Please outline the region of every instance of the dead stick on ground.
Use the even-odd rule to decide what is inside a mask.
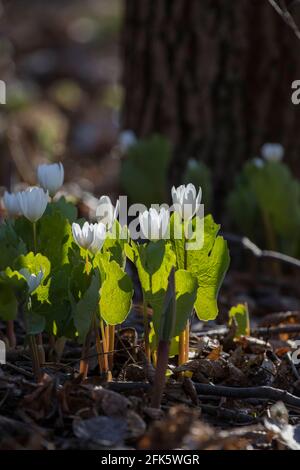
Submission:
[[[291,324],[287,325],[276,326],[266,327],[259,327],[251,330],[251,336],[260,336],[267,337],[275,335],[286,334],[300,333],[300,324]],[[229,333],[229,328],[226,326],[221,326],[221,327],[213,329],[200,331],[195,333],[196,337],[211,336],[221,336],[225,335]]]
[[[247,399],[251,398],[258,399],[264,399],[272,401],[281,401],[296,408],[300,408],[300,398],[286,391],[267,386],[257,387],[231,387],[207,384],[194,383],[197,393],[207,396],[214,396],[239,399]],[[111,390],[118,392],[125,392],[136,390],[142,390],[147,391],[151,389],[151,384],[140,382],[115,382],[105,385]]]

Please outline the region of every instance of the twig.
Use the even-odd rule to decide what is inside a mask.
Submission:
[[[241,388],[207,384],[193,383],[198,393],[204,395],[238,399],[240,400],[252,398],[257,399],[266,399],[272,401],[281,401],[296,408],[300,408],[300,398],[286,391],[267,386],[255,387],[243,387]],[[111,382],[104,385],[108,388],[116,392],[128,392],[140,390],[147,391],[151,389],[151,384],[142,382]]]
[[[287,325],[276,326],[266,327],[259,327],[251,330],[251,336],[262,336],[266,337],[274,335],[285,334],[300,333],[300,324],[291,324]],[[226,326],[222,326],[218,328],[208,330],[204,330],[199,332],[195,332],[196,337],[211,336],[223,336],[229,333],[229,328]]]
[[[295,267],[300,268],[300,260],[296,258],[292,257],[276,251],[268,250],[262,250],[247,237],[241,237],[231,234],[225,233],[223,235],[226,240],[233,243],[237,243],[247,250],[248,250],[255,256],[259,258],[267,258],[280,261],[280,262],[291,265]]]
[[[281,8],[275,0],[268,0],[270,4],[275,10],[282,18],[287,25],[291,28],[298,39],[300,39],[300,33],[299,29],[294,20],[292,16],[288,10],[283,0],[281,2]]]
[[[8,368],[9,368],[16,371],[17,372],[31,379],[34,377],[34,374],[28,371],[9,362],[6,362],[5,366]]]
[[[198,393],[229,398],[243,399],[254,398],[259,398],[268,399],[272,401],[281,401],[287,404],[295,407],[300,408],[300,398],[286,391],[279,389],[273,388],[268,386],[254,387],[247,387],[239,388],[216,385],[204,384],[195,383],[195,387]]]
[[[211,416],[226,420],[227,421],[231,421],[232,423],[245,424],[252,424],[256,423],[261,422],[261,419],[247,414],[244,412],[237,412],[236,410],[232,410],[222,407],[205,404],[201,404],[200,407],[204,413],[206,413]]]

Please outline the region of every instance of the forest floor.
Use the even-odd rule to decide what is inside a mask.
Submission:
[[[56,362],[45,334],[44,341],[46,356],[42,380],[38,385],[34,380],[29,352],[24,346],[24,327],[21,317],[16,324],[18,348],[7,351],[7,364],[0,367],[0,449],[186,449],[190,450],[213,449],[300,449],[300,370],[297,363],[298,356],[296,340],[300,338],[300,311],[289,311],[252,317],[251,335],[237,337],[235,325],[194,321],[190,341],[189,360],[178,368],[175,357],[169,360],[169,374],[160,411],[150,407],[154,369],[145,359],[143,340],[141,335],[142,315],[136,303],[125,326],[116,332],[113,377],[111,382],[99,371],[96,348],[92,346],[89,353],[89,376],[84,381],[78,372],[81,349],[78,344],[68,342],[61,360]],[[235,278],[243,279],[243,273],[230,274],[221,296],[221,308],[225,312]],[[263,284],[258,284],[260,292]]]

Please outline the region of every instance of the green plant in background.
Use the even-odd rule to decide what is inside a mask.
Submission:
[[[206,211],[210,211],[212,204],[212,192],[211,171],[204,162],[198,161],[194,159],[189,159],[187,165],[183,179],[184,184],[192,183],[196,187],[202,187],[202,199],[204,206],[205,204]]]
[[[139,140],[127,147],[127,153],[126,158],[123,162],[121,172],[121,184],[129,198],[131,202],[137,202],[145,204],[147,206],[167,200],[166,185],[168,168],[171,160],[171,144],[167,139],[159,135],[155,135],[147,139]]]
[[[236,182],[235,187],[228,200],[228,206],[232,219],[238,227],[242,227],[243,234],[247,235],[258,241],[262,226],[266,246],[272,250],[280,250],[288,254],[295,255],[299,254],[300,212],[300,183],[294,179],[289,169],[281,160],[283,153],[282,147],[275,144],[266,144],[262,149],[263,159],[257,158],[246,163]]]

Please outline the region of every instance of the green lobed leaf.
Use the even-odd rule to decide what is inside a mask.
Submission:
[[[37,314],[31,310],[26,311],[26,333],[29,335],[36,335],[41,333],[45,330],[46,320],[44,316]]]
[[[18,217],[13,223],[13,227],[17,235],[23,242],[26,247],[26,251],[20,254],[24,254],[30,251],[33,251],[34,249],[33,229],[33,225],[29,220],[22,216],[23,217]]]
[[[69,262],[69,251],[73,243],[73,240],[71,226],[68,220],[60,213],[55,211],[50,215],[43,216],[38,225],[38,247],[40,252],[46,256],[47,256],[51,263],[52,269],[56,269]]]
[[[0,244],[1,248],[0,253],[0,270],[5,270],[7,266],[10,266],[17,257],[27,252],[27,248],[23,240],[19,235],[15,229],[14,223],[10,221],[6,221],[0,225]]]
[[[59,213],[66,219],[71,223],[75,222],[78,216],[78,211],[75,205],[71,202],[66,201],[65,197],[62,196],[59,200],[52,202],[48,205],[46,210],[45,215],[52,215],[56,213]]]
[[[24,268],[28,269],[30,273],[37,274],[42,270],[43,272],[43,280],[39,286],[32,295],[33,302],[37,302],[41,303],[48,302],[49,291],[50,283],[50,279],[49,277],[51,268],[51,264],[48,258],[44,256],[39,253],[35,255],[32,251],[26,255],[23,255],[18,258],[15,263],[15,266],[17,270]]]
[[[154,328],[160,339],[169,340],[179,335],[184,330],[187,321],[193,310],[193,307],[196,300],[198,285],[196,277],[191,273],[185,270],[177,270],[175,273],[175,281],[174,292],[170,292],[170,300],[175,299],[175,304],[169,308],[170,302],[168,306],[165,303],[165,308],[163,312],[154,308],[153,321]],[[167,318],[169,315],[173,315],[174,319]],[[165,295],[168,296],[168,291]]]
[[[143,292],[145,297],[145,301],[150,304],[151,307],[157,311],[157,314],[161,313],[164,305],[165,295],[168,285],[168,277],[173,266],[175,266],[176,260],[171,244],[162,240],[155,242],[151,242],[147,245],[137,245],[132,241],[131,249],[128,245],[125,249],[128,255],[133,257],[137,269]]]
[[[72,311],[69,299],[69,285],[72,269],[70,264],[66,264],[55,271],[51,271],[51,280],[48,297],[48,302],[39,306],[38,311],[39,314],[45,317],[46,321],[46,331],[50,334],[60,337],[64,336],[70,338],[74,338],[76,330],[75,329],[72,315]]]
[[[109,258],[111,261],[115,260],[121,267],[125,268],[126,261],[126,257],[124,252],[124,248],[126,240],[121,237],[121,232],[127,233],[128,238],[127,228],[125,227],[122,228],[118,221],[115,219],[112,229],[112,231],[107,233],[107,237],[104,243],[102,252],[109,254]]]
[[[0,283],[0,318],[5,321],[12,320],[16,318],[18,311],[18,304],[13,288],[5,281],[1,280]]]
[[[229,266],[230,260],[227,243],[221,236],[217,236],[220,227],[214,222],[212,216],[209,215],[204,218],[204,242],[201,249],[187,251],[187,270],[194,274],[197,279],[198,283],[197,299],[195,305],[196,312],[200,320],[211,320],[216,318],[218,314],[217,298],[219,290]]]
[[[121,324],[127,317],[130,311],[133,293],[133,285],[131,279],[125,271],[121,268],[117,262],[113,260],[108,265],[106,269],[106,278],[103,283],[100,292],[100,314],[107,324],[112,325]]]

